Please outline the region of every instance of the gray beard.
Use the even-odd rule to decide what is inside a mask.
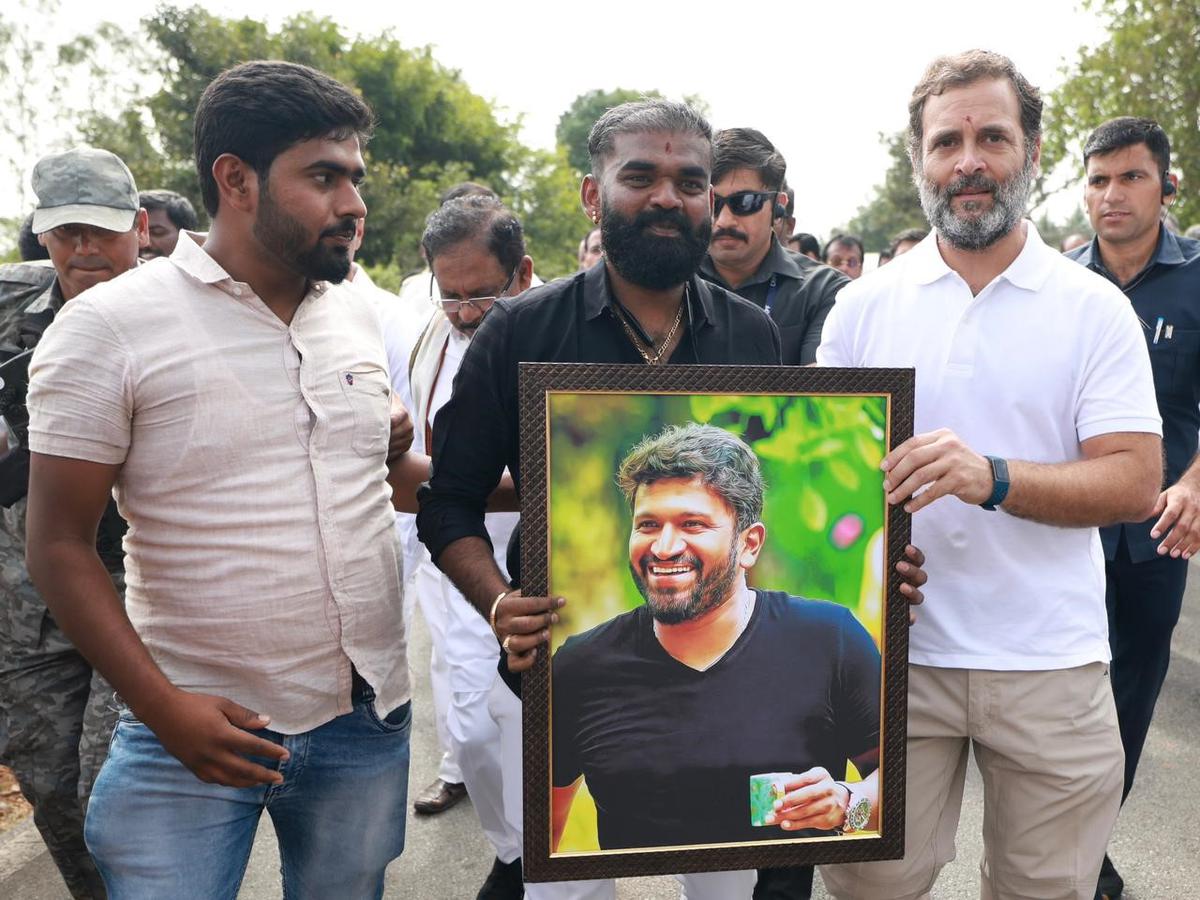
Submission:
[[[930,223],[949,244],[958,250],[977,251],[990,247],[1014,229],[1023,217],[1033,189],[1035,169],[1032,158],[1027,157],[1021,170],[1006,181],[999,182],[980,174],[961,177],[941,190],[921,174],[915,179],[922,207]],[[981,214],[956,214],[951,207],[953,197],[967,188],[992,190],[992,203],[990,208]]]

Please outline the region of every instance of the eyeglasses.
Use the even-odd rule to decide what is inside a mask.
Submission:
[[[726,204],[728,204],[731,212],[736,216],[741,217],[751,215],[760,211],[766,202],[776,196],[778,192],[774,191],[751,191],[747,190],[736,192],[725,197],[714,194],[713,218],[717,218]]]
[[[490,309],[496,300],[503,296],[511,286],[520,267],[519,263],[513,270],[504,284],[495,295],[469,298],[464,300],[430,298],[431,302],[439,306],[445,313],[454,314],[460,312],[463,306],[469,306],[476,310],[480,315],[486,314]],[[433,286],[433,278],[431,274],[431,291]]]

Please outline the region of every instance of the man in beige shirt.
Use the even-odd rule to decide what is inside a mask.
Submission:
[[[336,285],[348,274],[355,223],[367,213],[358,192],[372,113],[351,91],[322,73],[285,62],[252,62],[224,72],[206,89],[195,115],[197,168],[213,228],[207,238],[185,233],[171,258],[156,260],[75,300],[48,331],[31,366],[30,572],[64,630],[127,703],[91,799],[86,836],[110,895],[230,897],[236,893],[262,809],[274,819],[289,896],[381,896],[385,867],[403,847],[410,715],[399,568],[387,476],[390,385],[377,317],[367,300]],[[127,521],[127,618],[93,549],[96,522],[111,488]]]

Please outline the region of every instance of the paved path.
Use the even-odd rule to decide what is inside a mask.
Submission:
[[[1113,858],[1126,878],[1126,900],[1171,900],[1195,895],[1200,866],[1200,829],[1194,825],[1200,790],[1200,567],[1192,576],[1176,636],[1173,662],[1141,765],[1137,785],[1121,816],[1112,844]],[[386,897],[390,900],[472,900],[491,865],[491,855],[469,804],[465,804],[432,819],[409,817],[406,852],[388,871]],[[7,900],[70,900],[30,821],[0,838],[0,898]],[[977,862],[980,856],[981,784],[972,767],[958,837],[958,859],[945,870],[934,893],[935,900],[971,900],[978,895]],[[420,625],[412,641],[416,694],[410,793],[433,779],[436,765],[428,682],[420,677],[421,661],[428,659],[428,638]],[[280,896],[277,853],[268,820],[265,816],[240,896],[241,900],[274,900]],[[623,880],[618,888],[618,900],[676,900],[679,891],[670,877]],[[828,898],[819,885],[815,897]]]

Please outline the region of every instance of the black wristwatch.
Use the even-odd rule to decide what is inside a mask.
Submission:
[[[1010,487],[1008,467],[1005,459],[993,456],[986,456],[991,466],[993,477],[993,488],[990,497],[980,505],[986,510],[993,511],[1005,500]]]

